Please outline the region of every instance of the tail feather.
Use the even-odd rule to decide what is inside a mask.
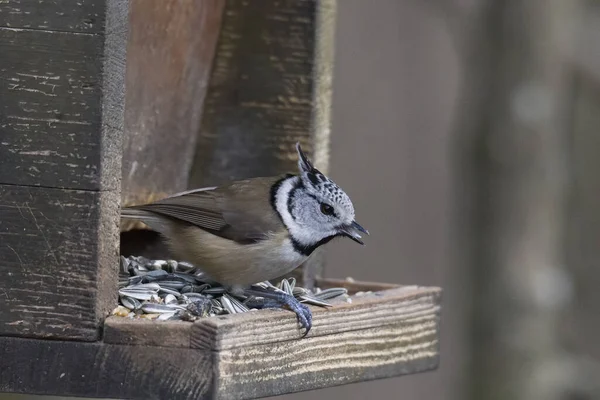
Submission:
[[[152,229],[156,231],[161,233],[165,233],[169,227],[169,220],[157,214],[148,211],[130,207],[126,207],[121,209],[121,220],[126,219],[132,219],[137,220],[142,222]]]

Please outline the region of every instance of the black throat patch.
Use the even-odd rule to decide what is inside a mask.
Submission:
[[[311,255],[317,248],[329,242],[333,239],[337,237],[341,236],[341,234],[335,234],[322,239],[316,243],[311,245],[304,245],[302,244],[290,235],[290,239],[292,243],[294,250],[300,254],[307,257]]]

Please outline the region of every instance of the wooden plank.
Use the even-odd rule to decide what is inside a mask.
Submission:
[[[127,31],[127,0],[99,0],[81,3],[81,7],[100,7],[102,23],[101,34],[40,30],[37,24],[41,15],[30,10],[34,2],[23,2],[21,20],[29,15],[35,28],[28,29],[0,27],[0,128],[0,206],[2,213],[0,224],[0,270],[7,278],[0,281],[0,293],[7,299],[0,304],[0,334],[90,340],[97,340],[102,320],[114,304],[117,279],[118,234],[121,149],[123,125],[125,50]],[[40,13],[60,4],[49,3],[40,7]],[[57,25],[55,29],[68,29]]]
[[[49,186],[82,189],[100,189],[100,137],[98,133],[101,121],[101,58],[103,47],[103,37],[95,35],[79,35],[62,32],[24,30],[0,28],[0,73],[3,77],[0,81],[0,125],[3,132],[0,145],[0,183]]]
[[[98,0],[81,0],[75,1],[53,0],[11,0],[0,2],[0,27],[21,28],[26,28],[42,30],[93,33],[102,33],[105,21],[104,9],[106,1]]]
[[[134,346],[109,345],[100,343],[66,342],[0,337],[0,392],[12,392],[34,394],[104,398],[137,399],[143,400],[152,399],[208,399],[212,389],[213,365],[211,352],[186,349]]]
[[[225,0],[132,0],[128,49],[126,115],[125,119],[126,127],[122,172],[123,180],[122,200],[124,205],[148,202],[187,189],[189,171],[194,153],[208,80],[219,33]]]
[[[437,368],[439,361],[439,349],[437,321],[412,320],[401,323],[330,335],[313,337],[297,340],[223,350],[217,353],[218,359],[215,380],[215,399],[249,399],[315,389],[420,372]]]
[[[340,334],[346,332],[381,327],[413,320],[426,321],[438,321],[440,308],[440,288],[427,288],[405,287],[382,292],[373,292],[372,294],[354,298],[352,303],[338,304],[330,308],[311,307],[313,314],[313,326],[307,337],[316,337]],[[215,351],[228,350],[262,344],[277,343],[299,339],[304,333],[298,326],[294,313],[278,310],[261,310],[261,311],[202,319],[195,322],[192,329],[191,346],[195,348],[209,349]]]
[[[217,185],[233,180],[259,176],[269,176],[297,169],[294,143],[299,140],[309,154],[313,152],[310,139],[315,23],[315,0],[266,0],[249,3],[243,0],[227,0],[219,41],[210,80],[195,158],[190,177],[190,187],[197,187]]]
[[[179,348],[191,348],[191,337],[192,323],[183,321],[155,321],[138,319],[134,320],[128,318],[118,317],[110,317],[105,320],[103,340],[106,343],[132,345],[137,345]]]
[[[357,292],[378,291],[393,289],[401,287],[401,285],[395,284],[375,282],[355,281],[350,281],[346,279],[317,278],[316,282],[316,286],[322,289],[341,287],[348,289],[349,293],[353,294]]]
[[[0,272],[0,335],[37,336],[97,340],[99,323],[109,308],[102,296],[110,292],[109,298],[114,303],[117,284],[117,269],[114,221],[118,219],[119,205],[103,198],[111,193],[0,185]]]
[[[59,31],[0,27],[0,105],[0,126],[2,133],[0,141],[0,183],[91,190],[117,190],[120,179],[120,159],[123,110],[123,82],[127,0],[104,0],[86,4],[103,9],[99,19],[106,20],[106,35],[87,34]],[[37,13],[33,13],[30,18],[35,22]]]

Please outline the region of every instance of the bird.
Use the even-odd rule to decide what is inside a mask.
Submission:
[[[260,297],[265,300],[265,307],[287,307],[296,314],[298,321],[307,335],[312,326],[312,314],[309,308],[290,295],[279,291],[271,291],[255,284],[273,279],[289,273],[308,259],[316,249],[339,237],[346,237],[363,246],[362,235],[370,233],[355,220],[355,211],[351,199],[337,184],[316,168],[302,150],[300,143],[296,143],[298,158],[298,173],[267,177],[258,177],[236,181],[220,186],[200,188],[178,193],[150,203],[125,207],[121,210],[121,219],[134,219],[142,222],[165,238],[168,246],[174,255],[195,265],[213,280],[229,288],[234,292]]]

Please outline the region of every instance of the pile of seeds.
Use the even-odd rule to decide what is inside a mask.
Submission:
[[[226,288],[207,277],[192,264],[173,260],[151,260],[143,257],[133,256],[126,258],[121,255],[120,264],[119,293],[119,306],[114,309],[113,315],[131,318],[143,318],[161,320],[178,320],[193,321],[199,318],[227,314],[232,314],[251,311],[256,309],[257,298],[227,292]],[[313,291],[297,286],[295,278],[284,279],[276,286],[267,281],[258,283],[257,286],[276,291],[282,291],[294,297],[303,303],[326,307],[332,304],[326,301],[341,298],[348,302],[352,301],[345,288],[331,288],[324,290],[317,289]]]

